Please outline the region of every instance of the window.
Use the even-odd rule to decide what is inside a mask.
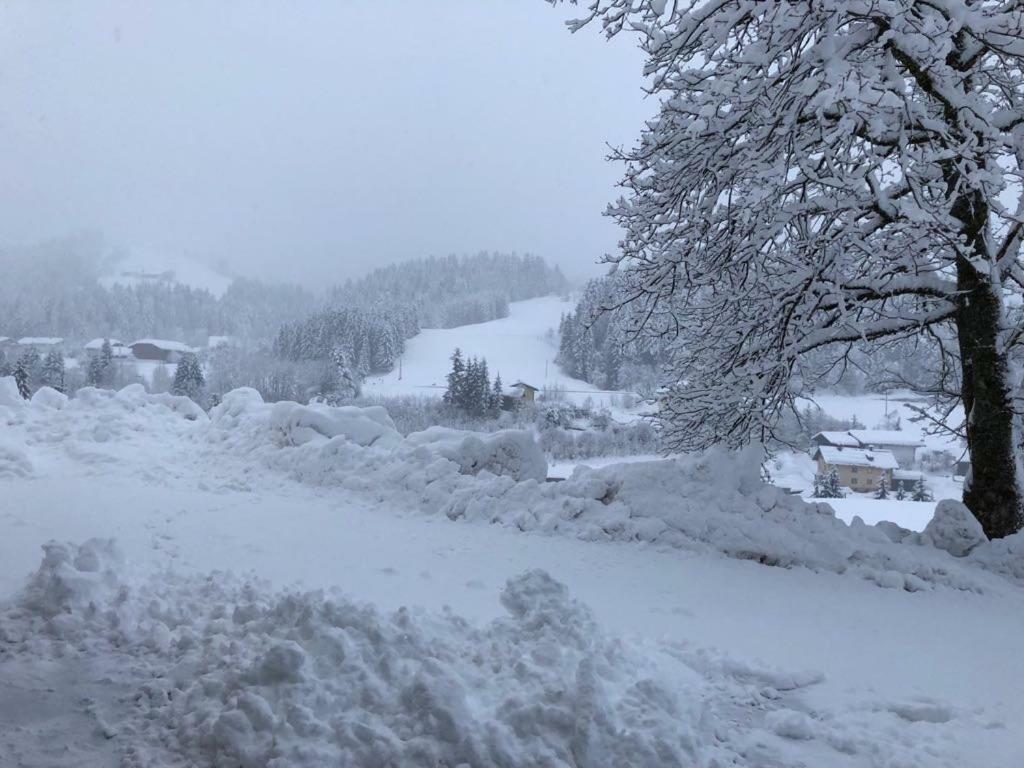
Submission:
[[[860,469],[856,466],[854,466],[850,468],[852,473],[857,473],[859,470]]]

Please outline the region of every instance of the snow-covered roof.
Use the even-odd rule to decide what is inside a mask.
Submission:
[[[128,346],[132,347],[144,344],[153,346],[163,350],[177,352],[194,352],[193,348],[180,342],[175,341],[146,338],[134,341]]]
[[[4,336],[0,336],[0,343],[11,341],[10,337]]]
[[[86,343],[84,349],[90,350],[101,349],[105,340],[104,338],[96,338]],[[111,347],[122,347],[125,345],[119,340],[111,338],[109,340]]]
[[[207,345],[210,349],[220,346],[228,345],[232,343],[232,337],[225,335],[214,335],[208,337]]]
[[[895,457],[890,451],[822,445],[817,448],[814,454],[815,458],[820,454],[827,464],[836,465],[875,467],[882,469],[896,470],[899,466]]]
[[[20,345],[27,346],[51,346],[63,343],[63,338],[55,337],[22,337],[16,342]]]
[[[815,435],[815,439],[821,438],[825,442],[832,445],[855,447],[861,447],[861,443],[849,432],[837,431],[823,431]]]
[[[893,471],[892,475],[894,480],[915,480],[923,479],[923,473],[918,471],[904,470],[897,469]]]
[[[900,430],[879,430],[857,429],[848,432],[863,445],[886,445],[912,447],[922,447],[924,444],[920,439]]]
[[[524,382],[519,379],[510,385],[510,387],[515,388],[526,388],[534,390],[539,392],[539,388]]]

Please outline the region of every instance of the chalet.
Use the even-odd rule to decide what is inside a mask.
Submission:
[[[877,430],[855,429],[846,431],[821,431],[812,438],[812,445],[882,450],[890,452],[896,459],[901,468],[911,468],[916,460],[916,449],[925,445],[919,439],[899,430]]]
[[[131,352],[127,346],[119,340],[115,339],[108,339],[111,347],[112,356],[116,358],[125,358],[130,356]],[[104,343],[107,339],[101,338],[97,338],[91,340],[84,345],[84,349],[90,357],[100,354]]]
[[[177,363],[185,353],[195,352],[192,348],[180,342],[155,339],[140,339],[128,345],[135,359]]]
[[[819,445],[811,456],[817,463],[818,474],[826,475],[835,470],[840,484],[858,492],[868,492],[877,489],[880,479],[885,476],[887,484],[891,486],[893,477],[893,471],[899,468],[898,462],[890,451],[827,445]]]

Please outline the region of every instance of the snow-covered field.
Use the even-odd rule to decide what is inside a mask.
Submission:
[[[291,765],[652,766],[1020,766],[1024,668],[1015,662],[1024,626],[1023,543],[977,544],[966,558],[946,553],[971,539],[969,530],[933,526],[925,536],[838,522],[829,512],[759,483],[748,456],[633,463],[579,471],[561,483],[537,482],[536,453],[514,433],[485,440],[442,430],[402,439],[380,411],[263,405],[252,392],[234,393],[208,417],[180,397],[148,396],[135,386],[117,395],[87,390],[72,401],[46,394],[27,407],[8,396],[0,409],[0,765],[95,766]]]
[[[611,404],[612,395],[598,393],[598,387],[565,375],[554,361],[558,351],[557,331],[562,314],[574,311],[576,302],[551,296],[510,303],[508,317],[488,322],[447,329],[425,329],[407,342],[401,366],[385,376],[367,379],[363,389],[370,394],[408,394],[441,396],[445,388],[446,376],[450,369],[450,356],[457,346],[465,356],[486,358],[491,376],[500,374],[505,385],[521,380],[543,390],[559,386],[567,392],[566,398],[580,403],[590,396],[596,406]]]

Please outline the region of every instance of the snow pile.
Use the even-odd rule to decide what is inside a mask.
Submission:
[[[428,446],[441,455],[459,465],[461,475],[475,475],[486,472],[496,476],[507,476],[517,480],[533,479],[542,482],[546,479],[548,466],[544,454],[532,433],[520,430],[505,430],[487,434],[481,434],[440,427],[432,427],[424,431],[410,434],[405,440],[408,446]]]
[[[596,469],[580,468],[563,483],[544,484],[495,481],[455,490],[442,504],[442,512],[452,519],[480,520],[514,526],[521,530],[566,534],[589,540],[637,541],[699,551],[716,551],[731,557],[784,567],[799,566],[838,573],[853,572],[882,586],[916,591],[936,584],[981,591],[982,585],[972,572],[934,547],[935,542],[949,546],[946,538],[894,542],[883,528],[865,525],[858,520],[846,526],[826,503],[810,503],[760,479],[761,449],[751,448],[736,454],[720,451],[668,460],[612,465]]]
[[[328,438],[342,437],[362,447],[394,448],[403,439],[383,406],[360,407],[350,406],[334,407],[323,404],[311,404],[307,406],[285,401],[273,404],[270,413],[270,428],[274,433],[276,442],[284,447],[302,445],[319,437]],[[248,391],[245,396],[246,402],[253,403]],[[239,410],[232,408],[237,417]]]
[[[3,435],[0,435],[0,479],[7,477],[30,477],[33,473],[33,465],[26,451],[20,446],[5,439]]]
[[[13,376],[8,376],[4,377],[0,377],[0,408],[23,409],[27,403],[21,396],[18,389],[16,381]]]
[[[48,386],[43,386],[32,395],[31,401],[32,405],[57,410],[62,410],[66,405],[68,401],[68,397],[64,394]]]
[[[304,406],[289,402],[266,404],[255,390],[245,389],[227,393],[220,404],[211,410],[207,440],[220,451],[256,459],[273,468],[287,472],[300,481],[318,485],[332,485],[372,493],[376,498],[414,506],[424,503],[434,512],[437,504],[426,499],[448,496],[455,488],[477,484],[471,476],[506,476],[518,481],[530,478],[543,480],[548,469],[543,453],[531,433],[509,430],[484,435],[440,428],[434,428],[402,438],[384,408],[377,406],[362,408],[352,406],[336,407],[320,404]]]
[[[265,586],[224,576],[177,578],[165,575],[134,586],[119,579],[122,566],[111,543],[92,540],[80,546],[49,544],[43,563],[15,607],[0,615],[9,650],[39,652],[38,636],[46,635],[65,654],[130,654],[133,662],[120,665],[140,688],[128,722],[106,726],[112,737],[124,733],[134,756],[144,755],[147,748],[168,750],[189,764],[259,766],[383,765],[404,766],[688,766],[697,763],[702,741],[708,742],[704,756],[722,753],[707,711],[678,697],[702,695],[700,675],[693,674],[688,689],[660,681],[649,660],[604,634],[587,608],[570,598],[565,587],[538,570],[510,579],[500,597],[507,615],[479,628],[452,614],[431,617],[402,609],[389,616],[341,597],[314,592],[270,592]]]
[[[78,634],[90,619],[113,603],[119,591],[123,558],[112,539],[91,539],[79,546],[51,542],[43,546],[44,558],[39,568],[30,579],[21,600],[23,607],[47,621],[47,627],[50,632],[62,637]]]
[[[939,501],[932,519],[921,534],[922,540],[939,549],[945,550],[955,557],[963,557],[988,540],[981,525],[966,506],[960,502],[948,499]]]

